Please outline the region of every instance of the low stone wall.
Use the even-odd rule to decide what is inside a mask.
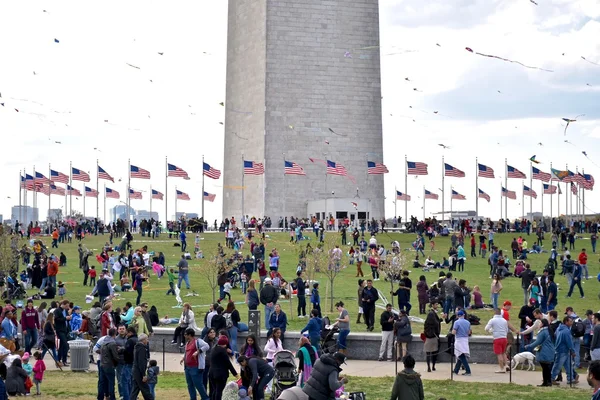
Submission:
[[[348,355],[351,359],[366,360],[378,360],[381,341],[381,335],[377,333],[352,333],[347,337],[348,349]],[[470,362],[488,364],[495,364],[497,360],[493,352],[491,336],[471,336],[470,341]],[[156,327],[154,331],[154,335],[150,341],[151,351],[163,352],[163,338],[164,340],[164,351],[170,353],[178,353],[182,351],[176,346],[171,344],[174,328]],[[418,335],[413,335],[413,339],[408,348],[409,352],[418,361],[425,361],[425,355],[423,348],[423,343]],[[293,351],[297,350],[300,332],[285,332],[284,348]],[[441,337],[440,342],[440,352],[438,358],[439,362],[449,362],[451,356],[445,351],[448,347],[446,337]],[[247,332],[239,332],[238,337],[238,349],[245,343]],[[263,347],[267,339],[265,331],[261,331],[260,346]],[[514,345],[513,354],[518,350]]]

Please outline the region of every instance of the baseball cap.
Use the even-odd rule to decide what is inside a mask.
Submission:
[[[78,307],[77,305],[73,307],[74,312],[76,310],[80,310],[81,309],[79,305]]]
[[[464,316],[465,314],[466,313],[462,310],[460,310],[457,312],[457,316]]]
[[[264,283],[271,283],[272,281],[272,279],[270,278],[265,278]]]
[[[529,303],[532,304],[536,304],[537,302],[534,298],[530,298]]]
[[[572,312],[574,311],[573,307],[567,307],[565,311],[565,315],[566,314],[570,311]]]
[[[25,352],[22,357],[22,360],[28,360],[30,357],[30,353],[26,352]]]
[[[503,306],[512,306],[512,305],[511,301],[507,300],[503,303]]]
[[[346,364],[346,357],[344,354],[337,352],[332,356],[341,364]]]

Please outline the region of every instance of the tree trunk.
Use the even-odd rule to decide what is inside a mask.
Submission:
[[[333,288],[334,284],[334,280],[332,277],[330,280],[330,288],[331,286],[330,295],[330,312],[333,312],[334,291]]]

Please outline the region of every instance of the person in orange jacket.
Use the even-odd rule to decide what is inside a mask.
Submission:
[[[47,272],[48,278],[49,283],[56,289],[56,276],[58,273],[58,264],[55,256],[51,256],[48,260],[48,268]]]
[[[54,248],[58,248],[58,243],[59,233],[57,229],[55,228],[52,233],[52,243],[51,247]]]

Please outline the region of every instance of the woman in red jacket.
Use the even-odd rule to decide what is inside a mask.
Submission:
[[[103,308],[103,312],[101,318],[101,336],[106,336],[108,333],[109,329],[114,328],[116,328],[115,327],[112,315],[112,302],[107,302]]]

